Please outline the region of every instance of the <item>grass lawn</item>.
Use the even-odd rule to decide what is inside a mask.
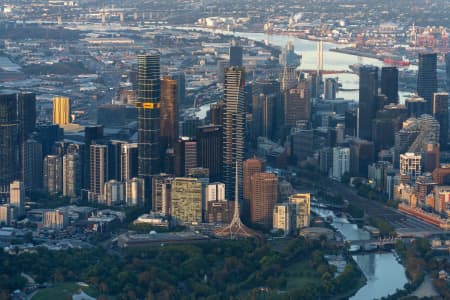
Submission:
[[[95,288],[88,286],[82,286],[75,283],[60,283],[62,284],[57,284],[51,287],[40,290],[32,297],[32,300],[39,300],[58,299],[62,300],[71,299],[73,294],[77,293],[79,289],[83,290],[87,294],[92,297],[97,297],[98,293]]]
[[[290,266],[287,270],[288,275],[287,278],[287,285],[286,283],[287,290],[290,290],[307,286],[314,283],[317,283],[320,278],[317,272],[312,267],[308,261],[300,261]]]

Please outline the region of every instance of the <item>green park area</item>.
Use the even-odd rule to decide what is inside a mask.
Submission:
[[[38,290],[36,294],[30,299],[35,300],[62,299],[60,300],[72,299],[72,296],[82,291],[89,296],[95,298],[98,294],[96,289],[86,284],[74,283],[61,283],[44,289]]]

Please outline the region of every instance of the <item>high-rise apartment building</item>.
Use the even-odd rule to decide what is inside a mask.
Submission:
[[[170,215],[171,188],[173,178],[171,175],[162,173],[162,174],[152,176],[152,211],[155,212],[160,213],[166,216]]]
[[[38,189],[42,187],[43,178],[43,163],[42,144],[35,140],[30,138],[23,142],[21,146],[21,179],[24,183],[26,189]]]
[[[448,93],[433,93],[433,117],[439,122],[440,126],[439,142],[441,151],[448,148],[449,121],[448,100]]]
[[[108,149],[107,145],[94,144],[90,146],[90,197],[89,197],[91,201],[101,201],[104,193],[104,185],[107,180],[108,172]]]
[[[142,178],[135,178],[128,179],[125,184],[126,197],[125,198],[127,207],[128,206],[144,206],[145,196],[145,188],[144,179]]]
[[[197,167],[197,141],[190,139],[191,138],[182,137],[176,142],[175,147],[175,175],[179,177],[187,176],[190,169]]]
[[[70,99],[67,97],[54,97],[53,100],[53,124],[62,125],[66,125],[70,123]]]
[[[250,218],[252,223],[260,225],[271,230],[273,223],[273,213],[275,205],[278,201],[278,177],[273,173],[254,173],[251,180],[252,192],[250,198]]]
[[[81,161],[80,154],[76,153],[71,154],[69,153],[63,156],[63,195],[69,197],[73,198],[77,197],[80,193],[81,187],[81,182],[82,174]]]
[[[418,61],[417,94],[425,99],[426,103],[426,113],[431,114],[433,106],[433,94],[438,91],[437,76],[437,53],[419,53]]]
[[[161,166],[161,157],[159,141],[160,135],[160,55],[156,53],[152,54],[144,54],[138,55],[138,71],[137,78],[138,82],[137,95],[138,102],[136,104],[138,107],[138,150],[139,176],[145,179],[146,194],[150,192],[151,184],[151,176],[160,172]]]
[[[391,104],[398,104],[399,100],[398,91],[398,68],[396,67],[382,67],[381,72],[381,94],[385,95],[387,98],[387,103],[384,103],[384,105]]]
[[[127,143],[121,145],[120,172],[121,170],[120,180],[124,182],[138,176],[138,143]]]
[[[372,139],[372,122],[374,118],[375,120],[377,109],[378,83],[378,68],[373,66],[364,65],[360,67],[359,74],[360,78],[359,87],[359,98],[358,121],[358,136],[359,138],[371,141]]]
[[[62,158],[58,155],[47,155],[44,159],[43,168],[44,188],[48,193],[53,194],[63,193],[63,167]]]
[[[245,121],[245,95],[244,91],[245,83],[245,68],[230,67],[225,70],[224,99],[225,105],[224,124],[223,129],[224,133],[223,144],[223,170],[224,182],[226,186],[226,199],[233,199],[234,195],[236,170],[237,167],[240,178],[242,175],[242,164],[244,157]],[[239,198],[242,199],[242,182],[240,180],[238,190]]]
[[[294,212],[293,209],[294,205],[287,203],[279,203],[275,205],[273,213],[273,229],[276,230],[282,230],[286,236],[287,235],[290,234],[293,228],[293,216]]]
[[[125,195],[126,190],[125,188],[125,184],[122,182],[121,182],[114,179],[107,181],[104,186],[104,196],[103,203],[108,206],[118,205],[124,203],[126,198]]]
[[[250,202],[252,191],[252,176],[257,173],[260,173],[264,171],[264,163],[260,160],[255,158],[251,158],[244,161],[243,166],[243,200],[244,200],[242,209],[244,217],[248,217],[250,210]]]

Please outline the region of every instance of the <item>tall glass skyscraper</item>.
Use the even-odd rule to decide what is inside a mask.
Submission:
[[[433,106],[433,95],[437,90],[437,53],[419,53],[418,73],[417,84],[417,92],[419,96],[423,97],[426,101],[426,113],[431,114]]]
[[[226,188],[226,198],[230,200],[234,198],[236,166],[238,166],[238,174],[242,179],[242,164],[244,156],[245,121],[245,94],[244,90],[245,82],[245,69],[242,67],[230,67],[225,69],[224,97],[225,109],[223,129],[224,133],[223,146],[223,164],[224,180]],[[238,189],[239,191],[239,199],[234,200],[238,200],[242,199],[242,181],[240,181]]]
[[[156,53],[138,55],[138,72],[137,76],[138,86],[137,90],[138,124],[138,150],[139,168],[138,173],[140,177],[145,179],[146,195],[149,195],[150,190],[151,176],[160,172],[160,148],[159,144],[160,132],[160,55]]]
[[[360,74],[359,91],[359,101],[358,124],[358,137],[362,139],[372,140],[372,120],[376,118],[378,87],[378,68],[373,66],[368,65],[360,66],[359,76]]]
[[[387,98],[387,102],[389,103],[385,103],[383,104],[395,103],[393,104],[398,104],[399,99],[398,92],[398,71],[397,67],[382,67],[381,72],[381,93],[385,95]]]
[[[18,133],[19,128],[18,119],[17,95],[13,92],[0,92],[0,171],[0,191],[7,191],[11,182],[17,178],[19,169],[19,156]]]

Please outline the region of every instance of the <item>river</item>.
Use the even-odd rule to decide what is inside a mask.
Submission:
[[[398,289],[402,289],[404,284],[408,282],[404,267],[397,261],[392,253],[388,252],[382,253],[373,253],[353,255],[353,258],[364,274],[367,280],[366,284],[350,299],[353,300],[366,300],[380,298],[392,294]],[[336,217],[332,211],[314,208],[313,211],[323,217],[331,216],[333,219],[332,226],[343,235],[346,240],[370,240],[370,234],[366,231],[359,228],[356,224],[352,224],[344,217]]]
[[[292,42],[297,53],[302,55],[302,60],[301,69],[316,69],[318,56],[317,51],[317,42],[298,38],[293,36],[248,32],[230,32],[222,30],[202,28],[186,27],[175,27],[175,28],[187,30],[199,30],[240,37],[255,41],[262,41],[273,46],[284,47],[288,41]],[[381,68],[383,66],[383,62],[377,59],[354,55],[330,51],[331,49],[347,47],[347,45],[323,42],[323,70],[349,70],[349,65],[360,63],[374,65]],[[359,95],[358,91],[353,90],[359,88],[359,77],[355,74],[342,73],[342,74],[324,76],[325,78],[330,76],[334,77],[338,77],[339,81],[344,89],[350,89],[354,91],[339,91],[336,97],[345,99],[358,101]],[[399,91],[400,103],[404,103],[404,100],[412,93],[405,91]],[[410,65],[409,70],[417,70],[417,66]]]

